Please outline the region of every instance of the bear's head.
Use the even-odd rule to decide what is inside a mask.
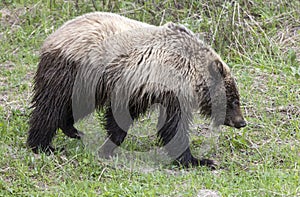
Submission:
[[[216,96],[218,96],[218,92],[224,91],[225,93],[226,98],[224,97],[225,98],[224,103],[226,100],[226,109],[224,108],[223,112],[227,111],[226,112],[223,116],[222,122],[219,123],[222,124],[233,127],[237,128],[241,128],[246,126],[246,121],[245,121],[241,111],[239,91],[238,90],[237,85],[233,77],[230,73],[230,70],[228,66],[221,60],[218,58],[214,60],[209,64],[208,69],[210,74],[213,81],[214,86],[217,87],[214,91],[217,91]],[[222,104],[222,99],[224,99],[220,97],[219,102],[217,98],[216,101]],[[222,106],[218,106],[218,107],[222,108]],[[220,113],[222,113],[222,110],[220,110]]]

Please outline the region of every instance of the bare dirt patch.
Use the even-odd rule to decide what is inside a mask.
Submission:
[[[278,32],[278,34],[276,38],[275,39],[276,41],[281,47],[284,54],[288,54],[290,50],[296,51],[295,52],[297,61],[300,62],[300,26],[288,26],[283,30]]]
[[[20,25],[23,22],[20,16],[25,14],[26,12],[26,8],[18,8],[14,10],[11,10],[4,8],[0,10],[1,16],[0,22],[1,26],[6,27],[16,27]]]

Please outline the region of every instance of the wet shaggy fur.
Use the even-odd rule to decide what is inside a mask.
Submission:
[[[50,152],[55,149],[50,145],[58,127],[70,138],[79,138],[83,134],[73,127],[73,123],[89,114],[94,110],[105,107],[105,126],[109,139],[103,147],[101,153],[104,157],[112,155],[114,149],[122,143],[133,120],[146,111],[149,106],[156,103],[163,109],[159,119],[164,120],[158,131],[162,144],[170,157],[184,166],[207,165],[211,167],[215,164],[211,160],[203,159],[199,160],[192,156],[189,146],[188,132],[191,122],[193,109],[199,109],[204,116],[211,117],[216,125],[224,124],[238,128],[246,125],[240,109],[239,96],[237,88],[229,68],[214,51],[200,40],[189,30],[183,26],[170,23],[160,27],[153,26],[109,13],[93,13],[79,17],[67,23],[47,38],[41,52],[41,58],[35,78],[32,115],[31,113],[29,134],[27,142],[30,148],[35,152],[41,151]]]

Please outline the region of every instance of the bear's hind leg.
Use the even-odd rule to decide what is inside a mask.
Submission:
[[[84,133],[78,130],[74,127],[74,121],[73,114],[71,109],[66,109],[68,110],[65,110],[61,118],[60,119],[60,123],[59,127],[60,127],[64,134],[71,138],[80,139],[84,134]]]
[[[40,112],[44,110],[37,111],[39,110],[36,107],[33,111],[29,122],[30,126],[28,133],[27,144],[29,148],[31,148],[34,153],[38,153],[40,151],[47,153],[45,154],[50,154],[55,150],[51,145],[52,140],[56,133],[57,127],[55,123],[55,121],[51,115],[49,116],[46,114],[41,115]]]
[[[40,150],[41,151],[44,152],[48,155],[55,151],[54,147],[52,147],[51,142],[54,136],[56,131],[55,129],[50,129],[52,130],[47,129],[46,134],[47,132],[47,136],[45,135],[41,136],[41,132],[39,129],[31,128],[29,131],[29,135],[27,139],[27,144],[29,148],[31,148],[34,153],[38,154]]]

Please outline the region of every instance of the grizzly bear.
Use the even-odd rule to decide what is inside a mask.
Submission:
[[[27,144],[36,153],[40,150],[48,153],[54,151],[51,142],[59,127],[70,138],[80,138],[83,134],[74,127],[74,123],[97,109],[105,109],[105,128],[108,134],[108,139],[99,153],[106,157],[112,155],[115,148],[121,145],[125,138],[130,125],[153,104],[159,104],[162,109],[159,120],[161,125],[158,132],[161,143],[170,157],[180,164],[186,167],[199,165],[214,166],[214,161],[206,159],[197,159],[190,153],[188,131],[193,118],[192,111],[197,108],[205,117],[211,117],[214,126],[218,126],[222,124],[237,128],[246,126],[240,107],[239,93],[234,79],[229,68],[215,51],[198,38],[194,33],[183,26],[172,23],[168,23],[162,26],[153,26],[109,13],[90,13],[82,16],[68,22],[47,38],[42,48],[40,61],[34,80],[34,95],[32,101],[33,110],[29,122],[30,126]]]

